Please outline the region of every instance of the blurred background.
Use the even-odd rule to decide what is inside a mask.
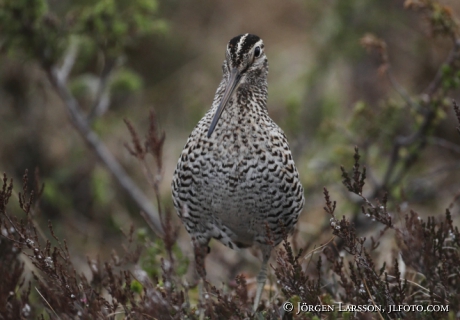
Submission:
[[[269,114],[286,133],[304,186],[307,201],[299,222],[296,240],[299,246],[318,246],[332,237],[328,228],[329,218],[324,211],[323,186],[327,187],[338,204],[337,216],[352,216],[361,210],[341,183],[340,164],[350,170],[353,164],[354,145],[360,147],[363,162],[368,168],[368,189],[371,194],[381,180],[388,166],[393,143],[398,135],[406,136],[414,132],[423,118],[409,107],[397,89],[401,89],[416,101],[423,101],[424,93],[453,48],[451,40],[432,33],[428,20],[421,14],[404,8],[405,0],[387,0],[257,1],[160,1],[157,10],[158,31],[129,46],[110,80],[110,103],[107,111],[95,120],[92,126],[134,180],[154,202],[154,193],[145,178],[138,162],[123,146],[131,139],[122,118],[128,118],[141,134],[147,131],[149,109],[155,110],[162,130],[166,133],[164,153],[164,178],[161,184],[161,205],[172,211],[176,224],[181,225],[173,212],[170,182],[177,160],[188,135],[210,106],[222,75],[221,67],[227,42],[234,36],[244,33],[254,33],[264,40],[269,66]],[[123,237],[120,228],[126,231],[131,224],[150,233],[139,213],[139,209],[96,158],[70,123],[66,110],[38,64],[19,55],[1,54],[0,59],[0,170],[15,179],[17,195],[24,170],[31,172],[38,168],[45,190],[40,202],[39,221],[46,230],[47,221],[51,220],[57,235],[68,240],[83,271],[86,267],[86,256],[107,258],[113,249],[120,249]],[[428,140],[412,166],[389,191],[389,206],[398,224],[403,220],[403,215],[410,207],[423,215],[440,215],[450,203],[457,201],[457,208],[452,211],[456,219],[460,215],[456,196],[460,190],[460,138],[455,130],[457,124],[449,99],[460,101],[460,91],[452,85],[445,107],[440,108]],[[95,93],[95,82],[101,72],[103,60],[95,45],[82,43],[68,84],[84,110],[89,113]],[[213,241],[207,265],[214,283],[231,279],[243,270],[254,277],[259,261],[248,249],[240,255]],[[382,62],[378,54],[366,52],[359,40],[368,32],[386,41],[392,73],[398,84],[392,84],[381,68]],[[58,16],[63,15],[88,1],[49,0],[49,9]],[[180,248],[192,259],[189,237],[181,226]],[[441,4],[447,6],[456,20],[460,17],[460,1],[444,0]],[[254,269],[241,267],[241,263],[254,265]],[[400,153],[411,152],[402,148]]]

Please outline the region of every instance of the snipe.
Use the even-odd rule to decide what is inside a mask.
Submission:
[[[267,265],[273,246],[280,243],[284,232],[292,231],[304,204],[304,194],[286,137],[283,132],[269,116],[266,104],[267,100],[267,84],[268,62],[263,41],[257,36],[250,34],[244,34],[231,39],[227,46],[225,60],[223,64],[223,78],[218,88],[211,107],[191,133],[180,156],[174,175],[172,185],[172,192],[175,207],[193,241],[197,271],[203,280],[206,275],[204,259],[208,251],[208,243],[213,237],[232,249],[246,248],[255,245],[260,246],[263,256],[261,269],[257,279],[258,285],[254,303],[254,312],[258,307],[267,275]]]

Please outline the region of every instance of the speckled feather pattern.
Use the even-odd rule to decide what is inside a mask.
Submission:
[[[229,70],[237,59],[228,55],[237,55],[240,48],[232,48],[230,41],[223,67],[224,76],[218,88],[211,108],[199,122],[190,135],[180,156],[172,181],[172,190],[174,205],[192,238],[200,244],[206,245],[212,237],[233,249],[256,245],[267,245],[267,225],[272,240],[276,245],[281,241],[283,231],[280,224],[289,232],[294,228],[304,204],[304,197],[302,185],[284,133],[269,116],[266,105],[267,101],[267,85],[268,63],[265,56],[259,64],[246,66],[244,79],[231,98],[211,136],[207,137],[208,130],[228,83]]]

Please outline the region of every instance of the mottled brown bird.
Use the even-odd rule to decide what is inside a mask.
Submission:
[[[211,108],[199,122],[190,135],[181,154],[173,177],[172,192],[175,207],[193,241],[197,271],[204,280],[206,274],[204,264],[210,239],[214,238],[233,249],[245,248],[256,245],[261,248],[263,255],[262,267],[257,278],[258,284],[253,310],[257,310],[267,275],[267,265],[273,246],[282,242],[283,232],[292,232],[304,204],[303,188],[285,135],[275,122],[269,117],[267,107],[267,84],[268,62],[263,41],[257,35],[245,34],[231,39],[227,46],[223,70],[223,77],[215,96]]]

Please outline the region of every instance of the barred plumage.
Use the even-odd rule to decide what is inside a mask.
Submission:
[[[173,177],[172,188],[174,204],[194,242],[195,247],[206,248],[211,238],[215,238],[231,248],[236,249],[259,244],[264,254],[264,269],[272,247],[270,241],[276,245],[282,240],[283,227],[288,233],[292,230],[304,205],[303,189],[284,133],[268,115],[266,104],[268,64],[264,51],[263,41],[255,35],[246,34],[233,38],[228,44],[223,69],[223,78],[218,88],[211,108],[201,120],[190,135],[180,157]],[[265,275],[259,275],[259,282],[265,281]],[[204,265],[203,272],[199,274],[204,277]],[[271,239],[267,243],[267,235]]]

